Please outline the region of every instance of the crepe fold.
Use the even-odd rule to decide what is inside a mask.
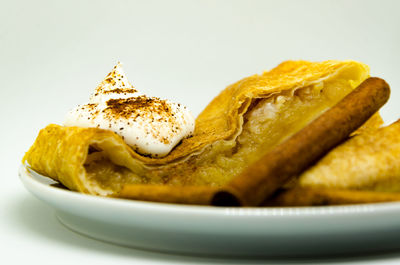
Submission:
[[[300,187],[319,189],[337,189],[362,190],[392,192],[400,192],[400,120],[399,120],[390,125],[371,132],[366,132],[353,137],[335,148],[314,165],[300,175],[297,185]]]
[[[254,75],[243,79],[229,86],[213,99],[197,118],[195,131],[193,137],[185,139],[164,158],[150,158],[136,153],[116,134],[110,131],[94,128],[66,127],[52,124],[41,130],[35,142],[23,158],[34,170],[59,181],[70,189],[91,194],[117,197],[124,186],[136,184],[146,190],[147,185],[171,185],[179,187],[218,187],[225,184],[240,173],[251,163],[256,161],[270,150],[301,129],[348,94],[369,76],[369,68],[364,64],[353,61],[326,61],[322,62],[288,61],[260,75]],[[378,127],[382,122],[378,113],[364,126],[364,130]],[[143,194],[137,189],[129,189],[138,192],[127,197],[141,198],[136,194]]]

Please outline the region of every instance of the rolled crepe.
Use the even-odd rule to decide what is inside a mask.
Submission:
[[[226,206],[257,206],[270,197],[275,191],[283,186],[309,167],[333,148],[348,138],[350,134],[358,128],[370,118],[379,108],[385,104],[389,97],[390,93],[390,89],[387,83],[382,79],[376,78],[369,78],[334,106],[325,112],[297,133],[285,141],[274,148],[264,156],[252,164],[215,194],[212,200],[213,205]]]
[[[23,162],[27,162],[36,171],[59,181],[70,189],[91,194],[117,197],[124,186],[149,184],[156,185],[219,187],[229,182],[250,164],[258,160],[276,146],[300,130],[322,113],[334,105],[369,76],[369,68],[364,64],[352,61],[328,61],[316,63],[301,61],[288,61],[260,75],[254,75],[243,79],[229,86],[210,102],[196,120],[196,127],[193,137],[185,139],[164,158],[150,158],[136,153],[116,134],[110,131],[94,128],[66,127],[52,124],[41,130],[35,142],[23,158]],[[379,117],[370,121],[366,127],[375,127],[381,124]],[[130,196],[124,193],[126,197],[141,198],[134,195]]]
[[[307,170],[299,177],[298,183],[298,187],[323,188],[364,190],[392,192],[400,192],[400,120],[392,124],[372,132],[366,132],[353,137],[337,147],[330,152],[312,167]]]

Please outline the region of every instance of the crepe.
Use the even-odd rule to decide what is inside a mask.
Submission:
[[[375,131],[363,133],[353,137],[341,145],[335,148],[317,163],[306,171],[299,177],[298,186],[302,187],[319,188],[345,189],[362,190],[393,192],[400,192],[400,120],[390,125],[379,129]]]
[[[352,61],[328,61],[316,63],[304,61],[288,61],[260,75],[254,75],[243,79],[227,87],[212,101],[196,119],[196,127],[193,137],[185,139],[164,158],[150,158],[136,153],[116,134],[110,131],[94,128],[66,127],[52,124],[41,130],[35,142],[23,159],[35,170],[54,179],[58,180],[70,189],[86,193],[100,195],[117,195],[125,184],[141,184],[191,186],[205,186],[218,187],[226,183],[241,172],[251,163],[257,160],[278,144],[297,132],[344,97],[369,76],[369,68],[364,64]],[[365,127],[376,127],[381,123],[378,115]]]
[[[386,103],[390,96],[390,87],[382,78],[370,77],[363,82],[341,100],[295,134],[280,144],[273,148],[266,154],[243,170],[240,174],[224,185],[212,196],[211,203],[217,206],[258,206],[273,195],[277,191],[320,159],[336,146],[347,140],[352,133],[365,123]]]

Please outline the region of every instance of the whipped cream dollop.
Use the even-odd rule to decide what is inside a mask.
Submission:
[[[155,97],[147,97],[134,88],[128,80],[122,68],[122,64],[118,63],[94,91],[89,100],[88,104],[79,105],[67,114],[64,124],[66,126],[93,127],[111,130],[120,135],[125,141],[130,146],[139,153],[153,157],[162,157],[166,155],[183,139],[192,135],[195,127],[195,120],[193,116],[185,106]]]

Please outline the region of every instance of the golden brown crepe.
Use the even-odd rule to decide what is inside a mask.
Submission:
[[[125,144],[121,137],[110,131],[94,128],[65,127],[57,125],[49,125],[40,132],[35,142],[23,159],[35,170],[59,181],[72,190],[99,195],[116,195],[125,184],[137,184],[209,186],[221,186],[243,171],[246,166],[257,160],[274,147],[298,131],[340,100],[369,76],[369,68],[364,64],[352,61],[328,61],[317,63],[302,61],[287,61],[273,69],[260,75],[254,75],[241,80],[223,90],[204,110],[196,120],[196,127],[193,137],[184,140],[170,154],[163,158],[152,158],[140,155]],[[378,114],[364,128],[377,127],[382,122]]]
[[[373,132],[366,132],[353,137],[341,145],[337,147],[325,156],[315,165],[303,173],[299,178],[298,185],[302,187],[367,190],[394,192],[400,192],[400,120],[390,125],[379,129]]]
[[[352,133],[364,124],[386,103],[390,96],[390,87],[384,80],[376,77],[370,77],[363,82],[336,104],[308,124],[298,132],[270,150],[265,155],[255,162],[247,166],[242,172],[220,188],[212,197],[211,204],[218,206],[257,206],[272,196],[275,192],[315,163],[336,146],[348,139]]]

